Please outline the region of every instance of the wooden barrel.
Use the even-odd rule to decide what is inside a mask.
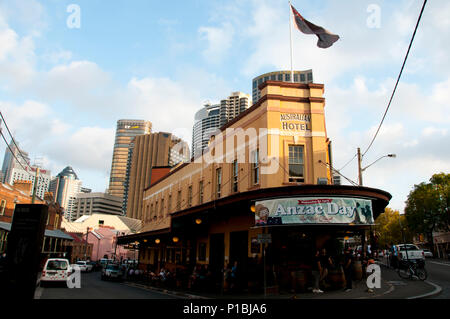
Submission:
[[[306,291],[307,277],[305,271],[300,271],[295,271],[291,272],[292,282],[292,289],[296,292]]]
[[[342,268],[337,268],[339,269],[329,269],[328,278],[332,288],[335,289],[339,289],[344,288],[346,283],[345,278],[344,272]]]
[[[362,280],[362,266],[361,261],[355,261],[353,267],[353,279],[356,280]]]

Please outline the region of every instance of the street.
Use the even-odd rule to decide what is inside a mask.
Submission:
[[[82,273],[81,282],[81,288],[70,289],[63,285],[51,285],[44,287],[37,287],[35,297],[35,299],[175,299],[180,297],[129,286],[125,283],[110,281],[102,281],[100,278],[100,272],[92,272],[90,273]]]
[[[431,298],[433,299],[450,299],[450,261],[444,261],[435,259],[431,259],[426,261],[426,267],[428,274],[428,281],[432,282],[438,285],[442,288],[442,292],[438,295]]]

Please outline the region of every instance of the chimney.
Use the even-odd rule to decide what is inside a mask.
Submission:
[[[22,181],[15,181],[14,184],[14,188],[18,190],[20,190],[26,193],[26,194],[31,196],[32,194],[32,182],[30,181],[24,181],[20,180]]]

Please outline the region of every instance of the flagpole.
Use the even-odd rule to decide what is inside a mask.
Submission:
[[[293,53],[292,34],[292,16],[291,1],[289,1],[289,19],[290,37],[290,61],[291,71],[291,75],[290,79],[293,84],[294,81],[293,76],[294,78],[293,65]]]

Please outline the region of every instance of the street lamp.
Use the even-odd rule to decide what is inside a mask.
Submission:
[[[388,154],[383,156],[379,158],[375,161],[369,165],[363,168],[361,166],[362,157],[361,155],[360,148],[358,148],[358,170],[359,182],[359,186],[363,186],[362,173],[368,168],[380,160],[386,157],[396,158],[396,154]]]

